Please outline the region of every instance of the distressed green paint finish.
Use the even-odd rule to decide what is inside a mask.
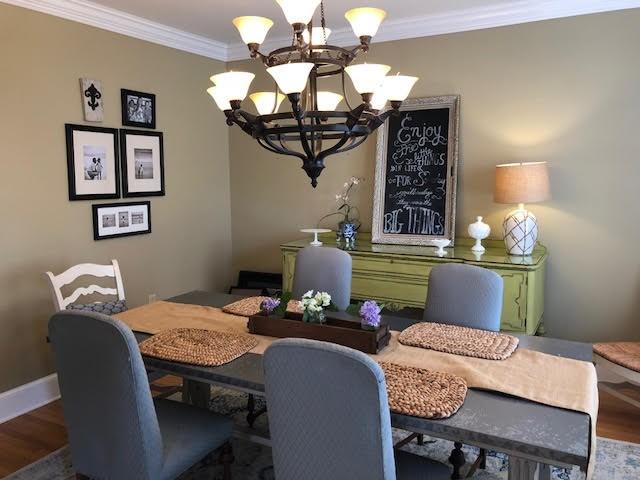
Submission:
[[[502,242],[495,240],[483,241],[488,250],[478,258],[470,249],[474,240],[464,238],[456,240],[456,247],[447,249],[446,257],[438,257],[432,247],[371,244],[369,234],[360,234],[355,248],[349,251],[353,259],[352,298],[359,300],[372,299],[415,307],[423,307],[426,299],[429,273],[432,267],[439,264],[456,262],[481,266],[497,272],[504,280],[504,298],[501,330],[534,335],[540,327],[544,309],[544,285],[547,251],[543,245],[537,245],[531,257],[519,257],[507,255]],[[308,245],[309,240],[298,240],[281,245],[283,260],[283,289],[291,291],[296,257],[298,251]],[[325,246],[336,248],[334,237],[330,234],[321,238]]]

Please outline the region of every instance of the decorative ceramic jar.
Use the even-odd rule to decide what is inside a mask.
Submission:
[[[469,225],[468,230],[469,235],[476,240],[476,241],[471,250],[477,253],[481,253],[485,251],[485,247],[482,245],[481,241],[489,236],[491,230],[489,225],[483,222],[483,216],[478,216],[476,222]]]
[[[343,221],[338,224],[337,236],[339,242],[343,242],[348,245],[351,244],[355,244],[357,236],[357,232],[360,225],[352,221]]]

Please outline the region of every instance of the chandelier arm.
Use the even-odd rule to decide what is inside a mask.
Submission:
[[[301,134],[300,136],[302,147],[308,158],[313,158],[314,156],[313,152],[310,147],[309,142],[305,130],[305,126],[303,121],[304,117],[304,113],[300,107],[300,94],[291,94],[289,97],[291,101],[292,107],[293,112],[298,125],[298,128]]]
[[[348,108],[351,112],[354,108],[351,106],[346,93],[345,74],[345,72],[343,68],[341,71],[341,80],[343,97]]]
[[[341,147],[345,145],[351,138],[348,134],[344,134],[341,140],[340,140],[335,144],[331,147],[319,153],[317,157],[319,159],[323,159],[333,154],[338,152]]]
[[[367,127],[373,131],[380,127],[390,116],[397,116],[400,114],[399,109],[391,108],[369,119],[367,123]]]
[[[272,148],[274,152],[286,155],[293,156],[300,158],[304,163],[307,159],[307,156],[300,152],[286,148],[280,148],[268,137],[260,137],[260,140],[263,140],[268,146]]]
[[[342,153],[353,149],[358,147],[359,146],[369,137],[365,136],[362,136],[364,137],[359,137],[355,138],[351,137],[353,141],[345,147],[340,149],[340,150],[329,153],[331,154],[325,155],[325,157],[329,155],[340,153]]]
[[[223,111],[227,117],[226,123],[230,126],[234,124],[238,125],[243,131],[249,135],[254,136],[254,132],[253,125],[248,122],[240,120],[236,115],[234,110],[230,110]]]
[[[363,103],[351,111],[349,117],[346,122],[347,128],[351,129],[358,123],[363,113],[367,109],[368,105],[367,103]]]

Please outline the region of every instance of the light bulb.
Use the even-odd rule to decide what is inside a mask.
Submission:
[[[317,110],[322,111],[334,111],[342,100],[343,96],[332,92],[326,91],[317,91]]]
[[[308,29],[303,32],[303,39],[306,44],[317,45],[325,45],[331,33],[331,29],[325,27],[324,29],[321,27],[313,27],[310,37]]]
[[[233,23],[239,32],[245,44],[257,44],[259,45],[263,43],[269,30],[273,25],[273,21],[267,18],[258,16],[242,16],[233,19]]]
[[[371,100],[371,108],[375,110],[382,110],[386,104],[388,99],[384,90],[381,85],[375,90]]]
[[[226,91],[220,87],[214,86],[207,89],[207,92],[214,100],[219,109],[223,111],[227,110],[231,110],[229,99],[226,94]]]
[[[399,75],[388,76],[383,79],[382,88],[386,97],[391,101],[404,101],[409,95],[413,86],[418,79],[418,77],[406,76],[397,74]]]
[[[310,22],[321,0],[277,0],[284,13],[287,20],[291,25],[302,24],[306,25]]]
[[[288,63],[272,67],[266,69],[269,74],[273,77],[281,91],[285,94],[300,93],[305,89],[310,72],[314,65],[313,63],[303,62],[298,62],[294,63]]]
[[[389,65],[377,64],[365,64],[351,65],[345,68],[345,70],[351,79],[356,90],[361,94],[373,93],[380,85],[383,79],[390,69]]]
[[[372,37],[376,34],[381,23],[386,16],[386,11],[376,8],[363,7],[350,10],[345,13],[345,17],[349,22],[354,32],[357,37]]]
[[[252,100],[255,105],[257,110],[260,115],[268,115],[277,112],[281,104],[285,97],[285,95],[278,93],[277,97],[277,101],[275,101],[275,92],[257,92],[250,95],[250,99]],[[275,103],[275,109],[273,108]]]
[[[253,73],[247,72],[227,72],[211,76],[210,79],[215,85],[220,87],[228,96],[229,100],[244,100],[248,92],[249,87],[255,76]]]

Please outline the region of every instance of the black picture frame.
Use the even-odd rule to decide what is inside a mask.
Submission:
[[[127,202],[98,204],[93,204],[92,207],[93,232],[95,241],[124,237],[148,234],[152,233],[151,205],[151,201],[141,201],[137,202]],[[143,205],[147,207],[147,218],[148,228],[142,231],[126,232],[108,235],[100,235],[99,228],[99,215],[100,209],[116,207],[123,208],[133,206],[137,206],[139,205]]]
[[[164,160],[163,132],[153,131],[155,132],[148,131],[125,129],[119,129],[120,141],[120,153],[122,177],[122,181],[123,197],[128,198],[155,196],[165,196],[166,192],[165,187]],[[160,175],[160,189],[156,191],[137,191],[133,192],[129,191],[129,175],[133,172],[129,172],[127,164],[127,135],[136,136],[158,137],[159,141],[159,153]]]
[[[127,126],[151,129],[156,129],[156,95],[154,94],[125,89],[121,89],[121,103],[122,125]],[[129,112],[128,105],[130,96],[135,97],[149,99],[151,102],[151,107],[152,117],[150,122],[144,122],[136,121],[129,118]]]
[[[120,166],[118,136],[118,130],[112,128],[72,124],[65,124],[68,183],[68,197],[70,201],[87,200],[114,199],[120,198]],[[73,132],[82,131],[109,134],[113,136],[115,189],[114,193],[86,194],[78,194],[75,175],[76,163]]]

